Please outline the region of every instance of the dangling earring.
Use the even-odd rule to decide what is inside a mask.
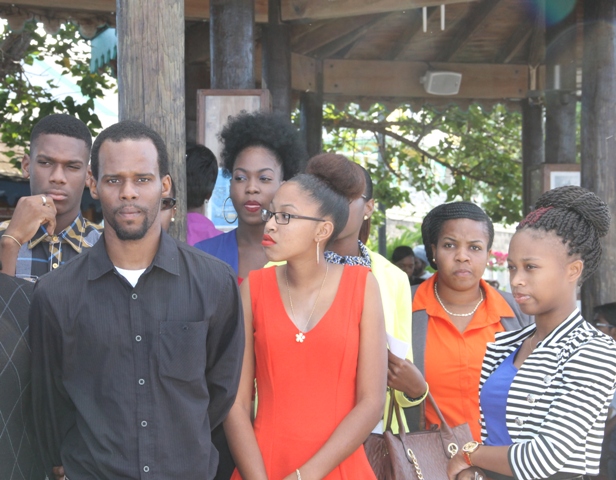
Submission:
[[[320,262],[320,249],[319,251],[320,240],[318,240],[317,243],[316,253],[317,257],[317,264],[321,263]]]
[[[229,213],[226,206],[227,202],[230,198],[231,197],[227,197],[223,203],[223,206],[222,211],[223,217],[227,223],[232,224],[237,220],[237,212],[234,211],[236,210],[233,210],[232,215],[235,215],[233,219],[229,220],[227,217],[227,213]]]
[[[171,219],[171,223],[175,223],[175,217],[172,217]]]

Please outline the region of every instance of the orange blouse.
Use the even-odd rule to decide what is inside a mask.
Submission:
[[[482,279],[480,285],[484,292],[485,299],[479,307],[464,332],[460,332],[450,320],[447,314],[434,295],[434,285],[438,277],[437,273],[419,286],[413,301],[413,311],[425,310],[429,318],[424,361],[425,369],[424,375],[433,396],[450,427],[468,422],[475,440],[481,441],[479,402],[479,386],[481,369],[488,342],[494,342],[496,332],[505,331],[500,321],[501,317],[513,317],[514,313],[503,297]],[[426,404],[426,426],[440,423],[431,405]]]

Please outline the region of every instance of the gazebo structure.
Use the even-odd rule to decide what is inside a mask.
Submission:
[[[288,113],[299,101],[301,127],[311,154],[321,150],[322,102],[394,103],[433,104],[505,103],[510,109],[521,109],[525,208],[541,193],[541,183],[536,181],[543,165],[563,164],[562,170],[572,170],[576,161],[576,106],[581,102],[581,183],[602,197],[616,211],[616,2],[612,0],[165,0],[53,0],[0,0],[0,15],[15,29],[33,16],[51,31],[68,19],[79,23],[85,37],[91,37],[102,24],[117,27],[120,118],[142,120],[163,134],[173,159],[172,174],[180,192],[185,182],[182,161],[186,138],[195,139],[197,114],[196,95],[197,89],[269,89],[274,109]],[[605,261],[583,291],[586,316],[589,306],[616,300],[616,277],[611,273],[616,266],[616,221],[605,242]],[[440,91],[419,82],[429,72],[448,72],[462,75],[458,93],[445,96],[427,93]],[[180,203],[180,218],[186,206]],[[179,223],[178,237],[185,225]]]

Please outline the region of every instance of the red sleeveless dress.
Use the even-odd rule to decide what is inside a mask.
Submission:
[[[359,347],[360,322],[363,308],[366,279],[369,269],[362,266],[345,266],[334,302],[324,316],[313,329],[306,333],[303,343],[296,342],[297,328],[286,313],[276,279],[275,267],[249,272],[252,305],[255,349],[255,368],[258,396],[258,409],[254,425],[255,432],[269,480],[280,480],[300,467],[317,452],[356,403],[356,382]],[[361,446],[324,478],[328,480],[340,479],[349,480],[376,479]],[[242,479],[236,469],[231,479]]]

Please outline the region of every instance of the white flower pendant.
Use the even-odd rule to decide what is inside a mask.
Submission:
[[[303,342],[305,338],[305,337],[304,333],[300,331],[300,332],[296,334],[296,342],[300,343],[304,343]]]

